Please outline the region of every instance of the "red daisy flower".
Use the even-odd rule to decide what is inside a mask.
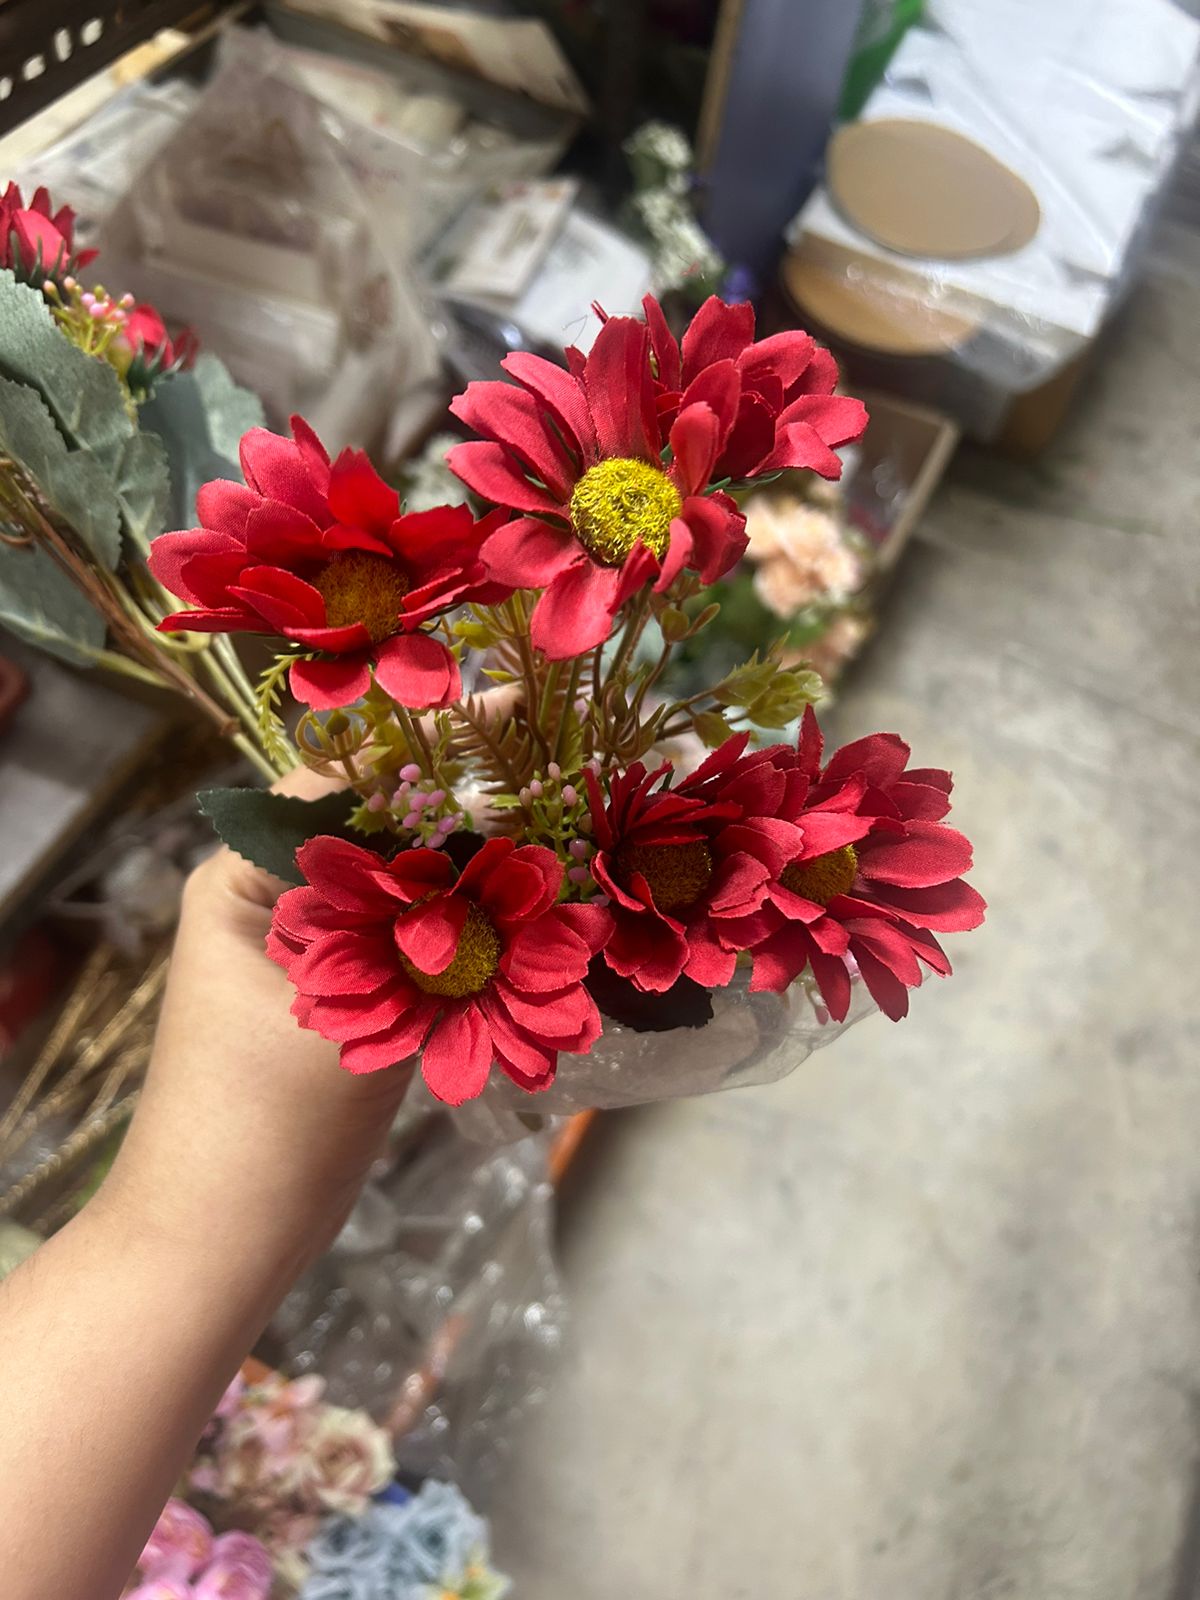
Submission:
[[[94,249],[75,253],[73,244],[74,212],[67,205],[52,213],[49,193],[45,187],[38,187],[27,207],[17,184],[10,182],[0,200],[0,267],[12,269],[21,278],[57,279],[90,263],[99,253]]]
[[[648,582],[663,591],[684,567],[692,567],[708,584],[727,572],[746,550],[745,521],[728,495],[709,491],[724,436],[718,414],[705,399],[679,406],[661,442],[647,327],[639,320],[618,317],[607,320],[588,356],[573,358],[570,372],[528,352],[511,354],[501,363],[516,382],[475,382],[451,403],[451,411],[483,437],[450,450],[446,460],[461,479],[485,500],[519,514],[490,537],[483,556],[491,576],[511,588],[543,588],[532,618],[532,642],[551,659],[565,659],[604,642],[623,603]]]
[[[682,974],[711,989],[731,981],[739,947],[736,931],[761,904],[767,888],[803,846],[803,833],[789,818],[806,786],[798,772],[771,763],[768,751],[745,755],[748,733],[729,738],[694,774],[669,788],[670,763],[650,774],[640,762],[609,780],[607,803],[595,774],[587,773],[596,852],[589,865],[596,880],[609,898],[614,928],[604,952],[609,967],[644,991],[666,991]],[[871,825],[866,822],[846,836],[855,837]]]
[[[204,485],[196,500],[201,527],[162,535],[152,543],[150,570],[166,588],[195,607],[166,617],[159,626],[164,631],[254,632],[276,635],[321,655],[321,659],[296,661],[289,674],[293,694],[317,710],[343,706],[361,697],[370,686],[371,668],[379,684],[401,704],[417,709],[449,705],[462,693],[458,662],[444,643],[420,631],[422,624],[467,601],[491,602],[511,592],[488,579],[480,557],[481,544],[502,518],[497,514],[477,522],[464,506],[448,506],[402,516],[397,492],[382,481],[363,452],[347,449],[333,462],[303,418],[293,417],[291,441],[260,428],[246,433],[240,446],[245,485],[219,480]]]
[[[404,850],[391,861],[336,837],[317,837],[296,852],[307,885],[287,892],[277,901],[267,953],[286,970],[298,993],[292,1009],[302,1025],[341,1045],[341,1065],[355,1074],[384,1069],[421,1051],[424,1080],[437,1098],[456,1105],[482,1092],[493,1062],[518,1085],[533,1092],[553,1081],[559,1051],[586,1053],[602,1031],[598,1010],[583,984],[589,962],[607,935],[610,919],[601,907],[556,904],[564,870],[551,849],[516,845],[508,838],[489,838],[458,876],[444,852],[422,848]]]
[[[667,442],[676,417],[693,404],[704,403],[714,408],[721,422],[721,444],[712,471],[716,479],[743,480],[789,468],[808,468],[827,478],[839,478],[843,466],[833,447],[860,438],[868,419],[861,401],[833,394],[838,375],[834,358],[805,332],[788,330],[755,342],[755,313],[750,303],[726,304],[714,295],[702,305],[677,344],[657,301],[649,296],[643,301],[657,373],[656,389],[661,441]]]
[[[785,760],[802,778],[808,791],[798,820],[805,844],[767,888],[761,908],[733,926],[733,935],[754,954],[753,989],[783,991],[808,964],[832,1016],[844,1019],[850,1003],[850,956],[879,1007],[894,1021],[908,1013],[908,990],[922,983],[923,965],[943,976],[952,970],[934,932],[970,930],[982,923],[986,902],[961,876],[973,864],[970,842],[941,821],[950,809],[951,775],[939,769],[908,769],[909,747],[894,734],[874,734],[844,747],[822,768],[822,737],[810,707],[805,715],[797,751],[769,751],[773,761]],[[839,835],[843,823],[866,824],[859,837]]]

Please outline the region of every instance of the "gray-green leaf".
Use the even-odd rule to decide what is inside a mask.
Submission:
[[[37,483],[47,503],[78,536],[99,564],[111,571],[120,556],[120,520],[117,496],[100,463],[85,452],[70,451],[38,392],[21,384],[0,376],[0,450],[23,465]]]
[[[26,642],[74,665],[91,665],[94,653],[105,645],[106,631],[104,621],[42,546],[35,545],[16,547],[0,544],[0,623]]]

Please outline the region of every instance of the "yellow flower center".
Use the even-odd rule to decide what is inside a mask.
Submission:
[[[825,906],[837,896],[848,892],[852,886],[857,872],[858,862],[857,853],[852,845],[847,845],[807,861],[790,864],[781,874],[780,881],[784,887],[804,898]]]
[[[339,627],[361,622],[366,628],[373,643],[381,642],[395,634],[400,606],[409,588],[407,576],[397,562],[376,554],[356,551],[337,554],[311,582],[324,599],[329,627]]]
[[[681,498],[665,472],[640,460],[613,457],[588,469],[577,483],[570,502],[571,519],[578,538],[601,564],[621,566],[639,541],[644,543],[660,561],[668,548],[671,522],[681,511]]]
[[[680,844],[656,845],[625,845],[618,851],[617,864],[621,874],[627,881],[634,872],[640,873],[649,885],[657,910],[670,912],[692,905],[709,885],[714,870],[709,846],[701,840]]]
[[[485,913],[474,902],[469,902],[467,916],[454,957],[448,966],[440,973],[430,974],[420,971],[402,952],[400,959],[407,973],[425,993],[457,999],[482,992],[497,968],[501,950],[500,937]]]

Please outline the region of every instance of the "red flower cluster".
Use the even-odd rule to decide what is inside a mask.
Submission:
[[[907,770],[908,747],[894,735],[878,734],[845,747],[822,770],[820,733],[810,708],[805,717],[798,749],[778,746],[746,755],[746,736],[728,740],[697,772],[670,789],[662,782],[669,767],[649,776],[640,764],[610,781],[607,804],[595,778],[589,780],[596,845],[592,872],[610,900],[615,927],[604,951],[608,965],[646,991],[665,991],[682,974],[710,988],[729,983],[738,952],[750,951],[755,965],[751,988],[782,991],[809,965],[831,1013],[840,1020],[848,1013],[851,957],[877,1004],[894,1020],[907,1012],[907,990],[921,983],[922,963],[942,975],[951,969],[933,931],[966,931],[982,922],[985,902],[960,876],[972,865],[969,841],[940,821],[949,809],[950,775],[934,769]]]
[[[55,280],[86,265],[96,257],[97,250],[74,252],[73,235],[75,213],[65,205],[52,214],[49,193],[45,187],[38,187],[27,207],[17,184],[10,182],[0,200],[0,267],[11,269],[23,279]]]
[[[648,582],[663,591],[686,566],[710,583],[732,568],[747,547],[744,519],[728,495],[710,491],[725,435],[722,419],[705,398],[678,405],[664,437],[660,429],[647,326],[633,318],[609,318],[586,359],[576,355],[570,372],[530,353],[511,354],[501,363],[517,383],[475,382],[453,401],[450,410],[483,437],[450,450],[447,463],[483,499],[518,514],[490,538],[483,557],[492,576],[512,588],[543,588],[532,621],[532,640],[551,660],[567,659],[604,642],[621,605]]]
[[[458,663],[446,644],[421,631],[422,625],[468,601],[491,603],[512,591],[489,580],[480,557],[481,546],[500,520],[497,514],[477,522],[465,507],[444,507],[402,516],[397,493],[379,477],[363,452],[346,449],[334,463],[302,418],[293,417],[291,441],[259,428],[244,435],[240,454],[246,485],[218,480],[203,486],[196,501],[201,527],[162,535],[152,544],[150,568],[157,580],[193,607],[164,618],[160,629],[274,634],[320,656],[295,662],[289,678],[295,696],[318,710],[348,705],[366,693],[372,676],[401,704],[418,710],[451,704],[462,692]]]
[[[483,1091],[493,1063],[527,1091],[547,1087],[554,1077],[559,1051],[587,1052],[602,1030],[599,1013],[582,980],[611,923],[600,907],[556,904],[564,870],[550,849],[490,838],[458,876],[442,851],[420,848],[403,851],[391,861],[337,838],[318,837],[296,854],[308,885],[286,892],[277,903],[267,951],[286,971],[299,993],[292,1009],[302,1025],[341,1045],[341,1066],[357,1074],[384,1069],[421,1051],[424,1079],[435,1096],[455,1106]]]

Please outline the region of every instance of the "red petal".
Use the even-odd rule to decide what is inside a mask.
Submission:
[[[625,317],[612,317],[604,324],[588,356],[584,380],[589,406],[595,425],[598,454],[602,457],[631,457],[658,462],[660,453],[655,402],[649,364],[649,334],[644,323]]]
[[[265,497],[295,508],[323,526],[330,519],[325,498],[315,485],[309,471],[305,452],[291,440],[286,440],[264,428],[253,428],[242,437],[240,453],[243,474],[249,487]]]
[[[347,448],[336,459],[331,468],[328,493],[329,508],[336,521],[351,527],[370,529],[386,528],[398,517],[400,510],[399,497],[396,490],[388,486],[375,470],[364,452]]]
[[[719,493],[706,497],[696,496],[683,501],[682,514],[691,531],[693,543],[693,564],[706,584],[712,583],[735,567],[748,546],[744,517],[728,497]]]
[[[594,1001],[579,982],[549,993],[523,994],[501,979],[495,984],[494,993],[518,1026],[537,1039],[557,1042],[563,1048],[567,1047],[562,1041],[573,1041],[587,1026],[594,1010]]]
[[[884,1014],[894,1021],[902,1020],[909,1010],[908,989],[900,978],[859,941],[853,941],[853,952],[866,986]],[[836,1016],[832,1005],[830,1005],[831,1014]]]
[[[562,660],[581,654],[608,639],[615,613],[623,602],[621,568],[602,567],[588,558],[561,572],[551,580],[534,609],[531,624],[531,641],[551,660]],[[650,557],[653,568],[657,571],[657,563]]]
[[[593,951],[581,935],[552,917],[544,917],[515,930],[500,961],[500,970],[514,989],[528,993],[550,992],[563,987],[564,983],[582,979]]]
[[[844,444],[859,438],[865,430],[868,419],[867,411],[861,401],[848,396],[826,395],[804,395],[792,402],[782,411],[778,420],[781,427],[799,423],[809,425],[826,446],[834,446]]]
[[[586,555],[575,536],[567,530],[553,527],[546,522],[529,518],[519,518],[505,525],[487,539],[482,551],[482,559],[490,576],[515,588],[543,588],[570,566],[586,560]]]
[[[693,405],[702,404],[712,410],[718,421],[719,446],[723,448],[738,417],[742,389],[740,376],[734,362],[725,359],[707,366],[693,379],[680,399],[679,412],[684,412]]]
[[[743,393],[736,421],[726,441],[715,470],[717,476],[741,479],[753,476],[761,469],[759,465],[774,450],[776,429],[776,414],[760,396],[754,393]]]
[[[261,619],[241,608],[222,608],[217,609],[176,612],[164,617],[156,626],[157,630],[166,633],[184,631],[211,632],[260,632],[262,628]]]
[[[424,634],[402,634],[387,641],[378,648],[375,661],[375,677],[380,686],[403,706],[418,710],[444,707],[459,699],[462,687],[458,662],[445,644]]]
[[[370,674],[366,657],[344,656],[336,660],[322,661],[297,661],[290,667],[289,680],[291,691],[296,699],[316,710],[330,710],[347,706],[362,698],[370,687]]]
[[[327,621],[324,600],[318,591],[286,569],[269,566],[255,566],[244,569],[239,584],[229,586],[229,593],[257,611],[276,629],[326,627]]]
[[[455,875],[453,866],[443,851],[419,847],[403,850],[387,864],[385,870],[394,883],[396,893],[409,902],[421,901],[431,890],[449,886]]]
[[[357,1075],[386,1069],[412,1056],[419,1048],[436,1014],[436,1004],[430,997],[423,997],[410,1010],[406,1010],[389,1029],[343,1046],[340,1059],[342,1068]]]
[[[688,944],[685,936],[660,917],[648,912],[637,913],[618,911],[614,919],[614,931],[604,950],[606,963],[620,975],[630,978],[643,991],[664,992],[677,980],[688,957]]]
[[[396,945],[421,973],[433,975],[443,972],[453,961],[467,919],[469,903],[465,896],[446,892],[414,906],[401,915],[395,924],[394,934]]]
[[[737,364],[745,378],[750,379],[761,374],[767,374],[779,381],[785,391],[798,381],[810,364],[817,347],[811,335],[799,330],[787,330],[764,338],[742,353]]]
[[[517,385],[499,381],[471,382],[465,391],[451,402],[450,411],[485,438],[506,446],[561,502],[569,497],[576,477],[575,468],[551,428],[535,397]],[[447,457],[456,473],[459,469],[451,457],[457,456],[457,449]]]
[[[724,988],[731,981],[736,967],[737,955],[733,949],[726,950],[717,941],[710,926],[703,924],[698,928],[689,930],[689,954],[683,970],[684,975],[708,989]]]
[[[422,1071],[426,1083],[434,1097],[450,1105],[459,1105],[481,1093],[485,1087],[493,1059],[493,1046],[489,1027],[478,1004],[468,1003],[447,1010],[430,1035],[423,1052]]]
[[[754,469],[758,475],[789,469],[804,469],[811,470],[830,480],[837,480],[842,474],[842,459],[824,442],[813,428],[803,421],[777,426],[775,444],[770,454]]]
[[[366,651],[370,645],[370,637],[367,629],[363,623],[353,623],[338,627],[288,627],[283,630],[287,638],[309,649],[321,650],[336,654],[347,654]]]
[[[397,964],[391,939],[388,932],[346,930],[322,936],[291,964],[289,976],[293,984],[304,994],[315,997],[368,993],[379,988],[396,974]]]
[[[500,364],[506,371],[531,392],[551,411],[567,442],[583,459],[591,461],[595,454],[595,435],[584,392],[578,380],[560,366],[528,352],[515,352],[505,357]]]
[[[651,343],[658,370],[658,382],[665,389],[671,391],[680,389],[682,384],[682,362],[678,344],[671,332],[658,301],[647,294],[642,303]]]
[[[228,577],[227,563],[232,559],[239,569],[246,562],[244,547],[228,533],[203,528],[163,533],[152,541],[148,561],[149,569],[157,581],[179,598],[206,606],[219,602],[221,594],[205,581],[205,567],[211,563],[224,577]]]
[[[917,926],[940,932],[956,932],[969,931],[982,924],[987,905],[981,895],[965,881],[957,880],[921,889],[873,887],[862,891],[863,897],[884,905]]]
[[[671,429],[669,440],[674,459],[671,474],[683,499],[698,494],[709,484],[723,431],[716,414],[707,404],[694,404],[680,410]]]
[[[399,909],[386,864],[376,852],[335,836],[321,835],[309,840],[296,851],[296,862],[308,885],[317,890],[329,905],[347,912],[375,917],[390,922]]]
[[[250,514],[261,505],[260,497],[247,486],[228,480],[213,480],[204,484],[197,492],[196,503],[197,518],[204,527],[228,533],[244,545],[246,521]]]
[[[481,1008],[487,1018],[494,1047],[502,1069],[520,1085],[531,1089],[544,1087],[552,1080],[557,1062],[557,1049],[533,1038],[513,1020],[493,992],[487,991],[480,997]]]
[[[845,962],[841,957],[828,955],[815,948],[810,951],[810,961],[814,977],[831,1016],[838,1021],[843,1021],[848,1014],[852,993],[851,981]]]
[[[909,746],[897,735],[890,733],[876,733],[857,740],[840,748],[829,761],[824,774],[826,781],[848,780],[860,772],[876,787],[886,790],[903,774],[910,752]]]
[[[397,1011],[403,1008],[404,999],[414,994],[414,986],[405,978],[400,978],[367,995],[343,995],[326,997],[311,1001],[300,995],[291,1010],[298,1016],[303,1008],[302,1024],[331,1041],[346,1042],[378,1034],[394,1022]]]
[[[300,562],[324,564],[329,558],[323,547],[321,527],[302,511],[277,501],[263,500],[248,516],[245,529],[246,548],[249,556],[259,563],[292,566]]]
[[[727,304],[712,295],[700,308],[684,333],[681,345],[684,379],[689,382],[704,366],[727,359],[736,360],[753,341],[755,328],[754,308],[748,303]]]
[[[753,974],[750,988],[752,992],[771,991],[782,994],[807,965],[813,948],[803,925],[793,923],[782,928],[753,950]]]
[[[521,512],[548,515],[564,515],[564,498],[569,498],[570,486],[563,495],[554,495],[531,481],[509,450],[500,444],[488,441],[473,441],[456,445],[447,452],[446,461],[451,470],[473,491],[486,501]]]
[[[859,852],[859,865],[862,876],[870,881],[896,885],[903,888],[925,888],[950,881],[971,868],[972,852],[970,841],[962,834],[941,824],[914,821],[907,824],[907,838],[894,840],[882,835],[874,835]]]

